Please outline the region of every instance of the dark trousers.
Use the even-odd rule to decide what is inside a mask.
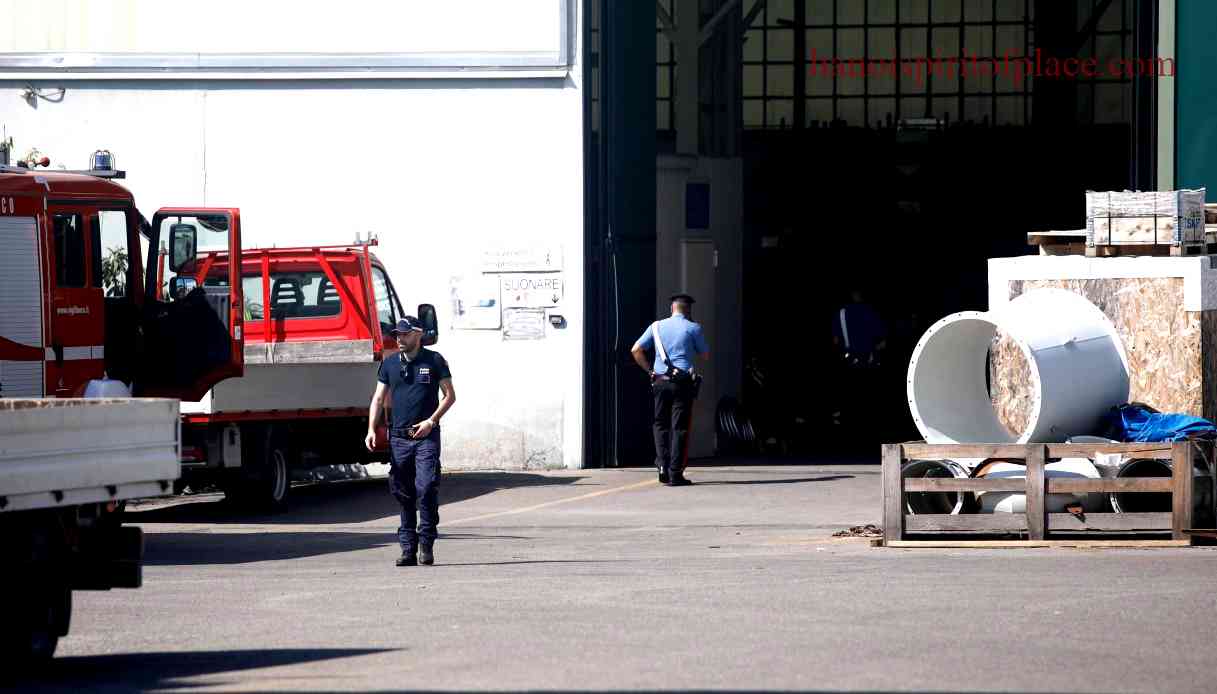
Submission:
[[[401,506],[398,538],[403,552],[414,552],[420,540],[425,545],[431,546],[436,539],[439,520],[438,497],[441,470],[440,457],[440,434],[437,428],[426,438],[417,440],[393,433],[390,437],[391,465],[389,475],[389,490]],[[416,507],[418,516],[417,531],[416,526]]]
[[[692,412],[693,394],[689,388],[661,379],[652,384],[654,404],[653,432],[656,452],[655,464],[660,472],[669,474],[683,472],[686,460],[690,420]]]

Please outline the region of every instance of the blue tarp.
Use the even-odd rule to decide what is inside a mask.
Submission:
[[[1147,406],[1136,403],[1132,403],[1113,408],[1106,420],[1107,433],[1109,438],[1127,442],[1163,442],[1183,440],[1199,436],[1217,436],[1217,429],[1212,422],[1201,418],[1183,414],[1160,413]]]

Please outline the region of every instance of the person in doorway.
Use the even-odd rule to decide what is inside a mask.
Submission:
[[[390,464],[389,490],[401,506],[398,538],[402,552],[396,563],[397,567],[434,564],[434,547],[439,519],[438,502],[441,468],[440,458],[441,446],[439,421],[456,401],[450,369],[443,355],[420,346],[424,329],[421,322],[413,316],[404,316],[390,333],[397,339],[399,352],[382,361],[369,412],[369,424],[365,445],[372,451],[376,442],[375,427],[386,399],[392,403],[389,432]]]
[[[659,481],[670,486],[682,486],[692,484],[684,475],[693,402],[696,397],[701,378],[695,371],[694,358],[708,359],[709,351],[701,326],[692,320],[693,298],[686,293],[671,295],[671,316],[652,324],[635,343],[631,351],[634,360],[651,378],[654,407],[653,430]],[[648,360],[647,351],[653,351],[655,359]]]
[[[850,293],[850,301],[835,313],[833,323],[833,342],[845,367],[838,383],[837,394],[840,404],[833,413],[833,425],[860,426],[864,399],[870,396],[875,385],[875,376],[886,342],[886,328],[879,314],[866,300],[862,290],[855,288]]]
[[[833,328],[833,340],[845,360],[861,364],[875,364],[885,346],[886,328],[877,311],[867,302],[861,289],[853,289],[850,293],[850,302],[840,308],[834,317]]]

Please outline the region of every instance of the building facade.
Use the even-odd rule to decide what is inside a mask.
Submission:
[[[444,421],[445,466],[490,469],[582,467],[583,345],[583,103],[575,0],[448,0],[442,3],[367,2],[345,7],[321,1],[166,3],[149,0],[4,0],[0,13],[0,123],[17,159],[36,149],[51,159],[51,168],[86,169],[93,150],[110,149],[146,218],[162,206],[235,206],[242,210],[245,247],[345,244],[371,233],[406,309],[423,302],[437,306],[441,332],[438,346],[452,366],[460,402]]]

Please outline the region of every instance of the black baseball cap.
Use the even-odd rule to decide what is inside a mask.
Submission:
[[[389,334],[395,336],[402,333],[411,332],[424,332],[424,328],[420,320],[413,316],[403,316],[397,323],[395,328]]]

